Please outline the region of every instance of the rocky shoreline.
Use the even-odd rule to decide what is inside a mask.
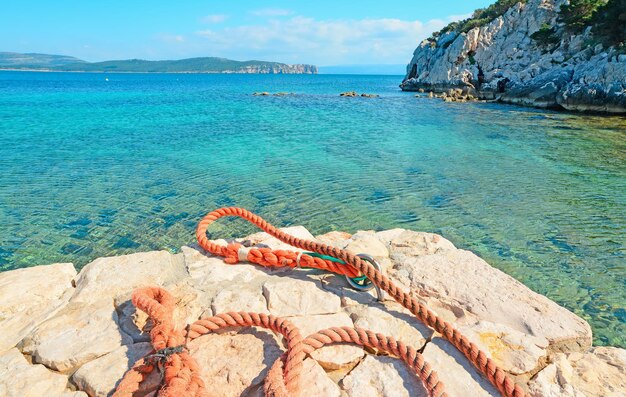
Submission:
[[[358,292],[348,287],[343,277],[309,269],[266,269],[247,264],[229,265],[194,246],[186,246],[177,254],[159,251],[96,259],[77,273],[72,264],[51,264],[0,273],[0,326],[4,332],[0,342],[0,396],[108,396],[128,368],[150,351],[147,316],[135,310],[129,299],[136,286],[161,285],[178,298],[178,318],[181,326],[202,317],[230,311],[253,311],[289,317],[306,335],[330,326],[357,326],[392,336],[417,348],[438,373],[450,396],[495,396],[499,394],[456,349],[389,298],[378,303],[373,292]],[[448,321],[452,322],[535,397],[566,396],[626,396],[626,349],[592,346],[591,328],[584,320],[496,269],[471,252],[458,249],[441,236],[400,229],[379,232],[361,231],[353,235],[334,231],[314,238],[303,226],[282,229],[300,238],[311,239],[359,253],[369,253],[381,263],[384,273]],[[341,396],[424,396],[425,389],[400,361],[357,346],[332,345],[315,352],[306,361],[306,395]],[[188,346],[202,369],[202,377],[218,396],[261,396],[265,372],[284,349],[281,340],[262,329],[239,329],[200,337]],[[243,238],[253,245],[282,249],[291,248],[262,232]],[[152,395],[159,379],[150,379],[145,395]]]
[[[501,16],[483,26],[476,27],[465,33],[449,31],[423,41],[417,48],[407,68],[407,73],[400,87],[406,91],[417,91],[421,89],[441,93],[454,89],[469,89],[472,95],[480,99],[490,100],[519,105],[560,110],[617,114],[626,114],[626,55],[623,48],[609,47],[594,43],[590,27],[580,34],[568,34],[558,20],[558,10],[568,0],[530,0],[518,3]],[[555,26],[560,39],[553,45],[544,45],[531,37],[544,26]]]

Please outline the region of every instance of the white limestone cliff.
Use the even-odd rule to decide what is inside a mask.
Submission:
[[[420,43],[407,67],[407,73],[400,88],[407,91],[429,90],[437,92],[444,92],[452,88],[467,88],[473,95],[483,99],[495,99],[503,102],[535,107],[610,113],[626,113],[626,55],[613,47],[606,48],[601,45],[592,45],[591,27],[577,35],[570,35],[557,18],[560,6],[568,0],[529,0],[524,3],[518,3],[501,16],[483,26],[474,28],[465,33],[451,31],[434,38],[427,39]],[[560,42],[552,48],[544,47],[530,37],[538,31],[544,23],[557,27]]]

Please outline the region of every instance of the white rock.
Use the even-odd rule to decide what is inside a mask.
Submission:
[[[303,362],[301,387],[305,394],[311,396],[340,397],[341,392],[337,384],[332,381],[324,371],[324,370],[315,360],[308,358]]]
[[[118,295],[131,292],[137,287],[157,285],[162,286],[173,283],[187,276],[182,255],[173,255],[166,251],[153,251],[113,257],[98,258],[84,267],[79,274],[76,280],[76,290],[71,301],[92,302],[107,297],[113,298]]]
[[[395,238],[401,234],[406,231],[406,229],[400,228],[395,228],[393,229],[386,230],[380,231],[375,233],[376,237],[387,246],[389,246],[390,242]]]
[[[363,357],[364,353],[362,348],[356,345],[340,344],[335,345],[326,346],[313,352],[310,356],[314,359],[326,370],[335,370],[350,366],[355,363]],[[353,327],[353,323],[349,316],[345,313],[336,313],[336,314],[293,317],[289,319],[295,326],[299,328],[302,336],[306,337],[323,329],[334,327]]]
[[[268,313],[267,303],[263,294],[260,286],[248,288],[243,287],[237,286],[228,287],[219,291],[212,300],[211,306],[213,313],[218,314],[218,313],[237,312],[243,311],[247,312]]]
[[[0,396],[7,397],[30,397],[53,396],[62,396],[66,391],[68,380],[66,376],[48,370],[42,365],[30,365],[24,357],[17,349],[13,348],[0,355]]]
[[[201,369],[203,378],[210,391],[216,396],[233,397],[247,394],[263,382],[269,368],[282,353],[273,336],[264,331],[253,328],[243,330],[238,334],[234,335],[226,334],[210,334],[200,337],[189,343],[190,352],[196,359]]]
[[[58,371],[65,371],[70,370],[110,352],[123,345],[132,343],[132,338],[119,329],[117,322],[119,317],[114,309],[112,300],[104,299],[94,303],[71,302],[67,305],[52,318],[42,323],[28,336],[20,343],[20,347],[23,352],[31,355],[34,362],[43,364],[48,367]]]
[[[389,242],[389,248],[392,258],[398,255],[413,257],[433,254],[455,249],[454,245],[449,241],[439,235],[430,233],[418,232],[406,230],[392,237]]]
[[[489,358],[493,359],[500,368],[514,375],[533,374],[539,369],[544,366],[547,359],[548,354],[546,350],[548,346],[548,342],[545,338],[541,338],[522,333],[502,324],[496,324],[485,321],[481,321],[476,324],[459,327],[459,331],[486,353]]]
[[[355,254],[359,254],[363,253],[372,256],[376,259],[385,258],[389,256],[389,252],[386,246],[376,235],[373,231],[359,231],[351,237],[345,249]]]
[[[246,263],[238,263],[234,265],[226,264],[221,257],[215,257],[207,255],[202,249],[195,247],[190,247],[184,246],[182,249],[185,265],[195,282],[195,286],[200,289],[207,290],[219,289],[225,284],[230,284],[233,282],[246,283],[258,277],[262,277],[268,275],[261,267]]]
[[[536,397],[589,397],[593,396],[612,397],[621,397],[626,396],[626,350],[612,347],[596,347],[586,353],[556,354],[551,363],[534,377],[529,384],[531,396]]]
[[[394,302],[385,302],[384,306],[379,304],[373,305],[367,305],[351,306],[346,309],[349,313],[356,327],[367,329],[376,333],[380,333],[386,336],[390,336],[418,350],[422,348],[426,342],[432,335],[433,331],[424,325],[405,309],[400,305]]]
[[[127,370],[131,368],[139,359],[144,357],[152,351],[152,347],[150,343],[140,343],[127,346],[123,346],[99,358],[87,363],[77,370],[72,376],[72,382],[81,390],[87,392],[90,396],[103,397],[109,396],[115,389],[117,384],[123,377]],[[154,382],[150,382],[154,389],[158,386],[158,382],[155,386]],[[146,386],[147,381],[141,385]]]
[[[267,301],[269,312],[277,316],[295,316],[337,313],[341,307],[341,302],[339,297],[325,291],[315,282],[283,278],[277,279],[270,279],[263,284],[263,293]]]
[[[545,338],[550,342],[549,351],[577,351],[584,350],[591,346],[591,328],[585,321],[547,298],[534,292],[516,280],[491,266],[471,252],[462,250],[447,250],[437,254],[414,257],[405,257],[402,261],[396,262],[391,277],[420,296],[434,298],[448,305],[471,313],[476,318],[494,323],[506,325],[515,330],[540,338]]]
[[[0,353],[13,347],[39,324],[57,312],[62,306],[66,304],[73,291],[71,281],[76,276],[76,271],[71,263],[65,263],[19,269],[0,273],[0,327],[2,334],[0,341]]]
[[[348,244],[348,240],[353,236],[348,233],[336,231],[332,231],[321,235],[316,236],[315,239],[319,242],[328,245],[339,248],[343,248]]]
[[[500,396],[498,390],[485,379],[467,359],[456,348],[446,341],[439,337],[434,337],[426,346],[423,353],[425,361],[437,372],[440,380],[444,383],[447,394],[451,396],[490,396],[495,397]]]
[[[341,381],[341,387],[349,397],[427,397],[427,392],[417,375],[411,373],[405,363],[398,359],[384,356],[375,356],[367,355],[365,359]],[[469,394],[458,394],[460,396]]]

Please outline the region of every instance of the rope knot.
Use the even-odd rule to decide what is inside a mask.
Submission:
[[[225,247],[223,247],[222,254],[225,257],[224,262],[225,262],[229,264],[235,264],[239,262],[239,249],[242,245],[234,242],[229,244]]]

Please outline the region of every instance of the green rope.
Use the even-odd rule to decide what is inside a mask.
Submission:
[[[331,256],[321,254],[314,252],[304,252],[302,253],[310,256],[319,258],[346,265],[346,262]],[[368,280],[369,281],[366,276],[360,276],[358,277],[352,278],[353,281],[358,282],[362,282],[366,280]]]

